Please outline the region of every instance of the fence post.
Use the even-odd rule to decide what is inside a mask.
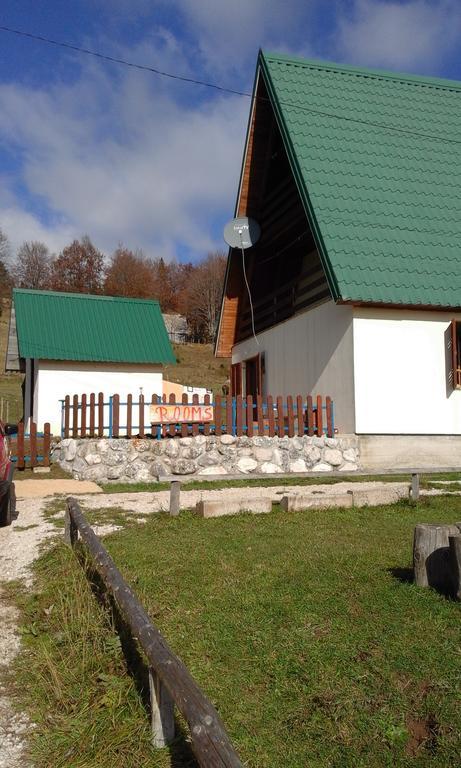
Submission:
[[[412,473],[411,492],[411,499],[413,502],[418,501],[419,497],[420,486],[419,475],[418,473]]]
[[[162,748],[168,745],[173,741],[175,733],[174,708],[174,703],[166,688],[162,683],[152,667],[149,667],[149,684],[150,694],[152,743],[154,747]]]
[[[180,509],[180,480],[175,480],[171,482],[170,489],[170,499],[169,512],[170,516],[178,516]]]

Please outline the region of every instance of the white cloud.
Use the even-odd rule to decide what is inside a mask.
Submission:
[[[169,89],[150,78],[125,70],[114,78],[91,63],[75,84],[34,92],[22,86],[0,86],[0,138],[22,154],[22,180],[30,197],[38,200],[62,222],[56,228],[41,226],[38,217],[21,212],[19,202],[0,200],[0,224],[14,242],[36,237],[55,247],[65,237],[88,233],[99,247],[109,252],[121,241],[134,248],[141,247],[150,254],[173,258],[178,243],[192,248],[199,255],[220,245],[210,235],[214,219],[225,211],[231,213],[236,192],[249,102],[235,97],[219,97],[210,102],[177,106]]]
[[[410,2],[388,2],[384,0],[356,0],[350,13],[344,13],[339,17],[335,50],[344,58],[354,63],[387,67],[394,69],[413,69],[426,72],[432,72],[435,65],[443,59],[458,42],[461,29],[461,10],[457,0],[410,0]]]

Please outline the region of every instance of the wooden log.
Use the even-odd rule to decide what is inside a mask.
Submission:
[[[169,745],[173,741],[175,734],[174,703],[166,688],[163,684],[153,668],[149,666],[149,681],[151,712],[151,720],[152,742],[153,746],[157,748],[162,748]]]
[[[450,594],[453,590],[453,579],[449,541],[449,537],[459,535],[459,529],[455,525],[419,524],[415,526],[413,550],[414,578],[417,585],[424,587],[431,587],[445,594]]]
[[[96,568],[106,587],[111,592],[130,628],[132,635],[137,639],[147,658],[148,664],[159,678],[174,701],[176,706],[188,724],[190,731],[192,748],[200,766],[208,768],[242,768],[242,764],[225,730],[222,722],[214,706],[206,697],[180,658],[173,653],[162,634],[152,622],[133,591],[125,581],[108,553],[85,519],[76,500],[70,496],[67,500],[67,510],[76,527],[83,542],[94,560]]]
[[[170,489],[170,495],[169,512],[170,516],[178,516],[180,509],[180,480],[175,480],[171,482]]]
[[[449,536],[449,542],[451,566],[453,585],[453,595],[457,600],[461,600],[461,524],[458,531],[458,535]]]

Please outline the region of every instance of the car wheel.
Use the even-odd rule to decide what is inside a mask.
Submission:
[[[10,487],[7,493],[3,498],[0,503],[0,526],[7,526],[11,524],[13,518],[14,506],[14,493],[12,493],[12,488]]]

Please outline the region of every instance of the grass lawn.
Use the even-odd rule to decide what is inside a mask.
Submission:
[[[132,522],[105,540],[109,551],[156,623],[218,709],[245,766],[249,768],[365,768],[417,766],[459,767],[461,750],[460,664],[461,644],[460,605],[408,582],[413,529],[416,522],[453,522],[461,519],[461,499],[456,497],[425,498],[417,505],[401,504],[388,507],[284,513],[202,520],[187,512],[174,519],[157,514],[142,525]],[[38,561],[35,593],[15,593],[23,611],[25,648],[15,664],[13,686],[38,726],[31,736],[31,751],[36,766],[110,767],[191,766],[181,741],[172,749],[154,753],[148,745],[148,722],[132,679],[126,675],[124,659],[108,616],[94,600],[74,555],[61,544]]]

